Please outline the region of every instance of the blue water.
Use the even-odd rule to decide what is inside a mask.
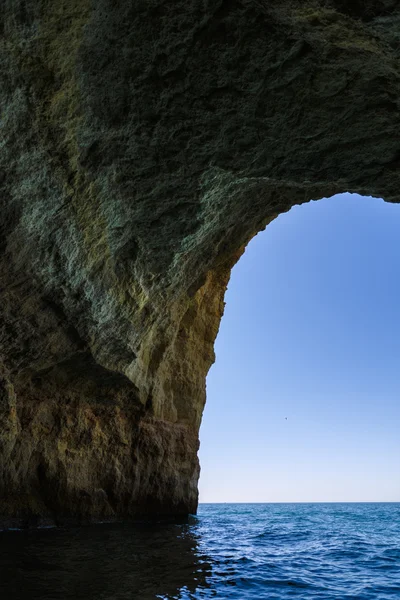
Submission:
[[[198,515],[182,523],[159,523],[134,525],[106,524],[80,528],[1,532],[0,537],[0,598],[6,600],[122,600],[179,599],[183,600],[209,598],[246,600],[251,599],[282,600],[294,598],[308,600],[389,600],[400,599],[400,504],[200,504]]]

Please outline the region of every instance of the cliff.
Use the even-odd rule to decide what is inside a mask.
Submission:
[[[389,202],[400,202],[400,8],[397,1],[293,0],[18,0],[4,3],[0,16],[0,200],[0,514],[8,521],[38,522],[184,514],[197,510],[198,432],[205,400],[205,376],[214,359],[213,345],[223,311],[223,299],[230,271],[252,236],[293,205],[347,191],[382,197]]]

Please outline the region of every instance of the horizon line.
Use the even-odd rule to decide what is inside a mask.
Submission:
[[[380,504],[384,503],[387,504],[391,503],[395,504],[399,504],[400,500],[384,501],[386,500],[364,501],[347,501],[342,501],[207,501],[199,501],[198,504],[264,504]]]

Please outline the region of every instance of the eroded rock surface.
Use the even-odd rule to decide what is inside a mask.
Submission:
[[[293,205],[345,191],[377,196],[394,203],[400,201],[400,62],[400,9],[398,1],[290,0],[4,0],[0,17],[0,142],[0,274],[0,423],[0,513],[10,520],[116,518],[146,514],[184,514],[197,510],[198,432],[205,400],[205,376],[214,359],[213,345],[223,311],[223,299],[231,268],[252,236]]]

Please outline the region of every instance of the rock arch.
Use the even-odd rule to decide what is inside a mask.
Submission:
[[[281,1],[251,0],[127,1],[56,0],[52,3],[24,0],[7,5],[0,18],[1,112],[0,185],[1,189],[0,472],[0,513],[9,519],[81,519],[195,512],[197,504],[198,432],[205,399],[205,376],[214,359],[213,345],[223,311],[223,299],[231,268],[252,236],[293,205],[345,191],[381,197],[390,202],[399,202],[400,126],[400,10],[396,1],[378,0],[348,4],[340,0]]]

